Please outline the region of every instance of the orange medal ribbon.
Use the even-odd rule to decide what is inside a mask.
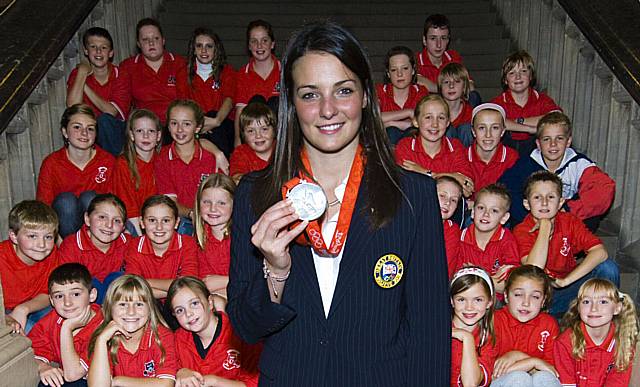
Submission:
[[[359,144],[354,158],[349,175],[339,213],[337,226],[328,249],[322,235],[320,223],[318,219],[309,222],[304,233],[296,239],[297,243],[304,245],[311,245],[318,255],[325,256],[329,255],[334,256],[338,255],[344,246],[350,225],[360,185],[364,171],[364,159],[362,155],[362,148]],[[283,198],[286,198],[287,192],[298,184],[303,180],[313,181],[313,179],[303,176],[301,171],[299,176],[285,183],[282,189]],[[309,173],[313,175],[306,151],[303,149],[301,152],[301,158],[304,166]],[[290,227],[294,227],[300,222],[298,221]]]

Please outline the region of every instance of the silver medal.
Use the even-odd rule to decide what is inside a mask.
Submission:
[[[287,198],[291,200],[293,206],[300,219],[310,221],[317,219],[325,212],[327,204],[327,199],[322,189],[319,185],[302,181],[301,183],[293,187],[287,194]]]

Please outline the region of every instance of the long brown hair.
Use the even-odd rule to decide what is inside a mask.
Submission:
[[[206,235],[204,222],[201,217],[200,201],[202,196],[203,191],[209,188],[219,188],[229,193],[233,201],[236,185],[231,177],[223,174],[216,173],[210,175],[204,180],[203,180],[198,189],[194,208],[195,222],[195,234],[198,244],[201,249],[204,249],[207,242],[207,235]],[[231,219],[226,226],[225,231],[225,236],[229,234],[231,223]]]
[[[359,142],[362,146],[366,162],[363,179],[368,188],[367,193],[367,208],[376,209],[368,217],[373,228],[379,228],[386,224],[394,216],[403,197],[399,182],[399,170],[395,163],[392,151],[381,118],[369,61],[362,46],[352,34],[342,27],[331,22],[309,24],[291,38],[282,61],[281,90],[279,102],[277,143],[273,158],[273,162],[257,179],[252,192],[252,205],[255,212],[259,214],[281,199],[281,187],[301,171],[308,173],[304,168],[300,155],[303,145],[303,137],[293,99],[294,92],[293,67],[296,61],[309,52],[323,52],[333,55],[358,77],[364,90],[367,105],[363,108]]]
[[[135,184],[135,188],[136,190],[140,188],[140,175],[136,164],[137,156],[134,140],[132,139],[135,122],[139,119],[143,118],[147,118],[154,122],[158,133],[162,133],[162,127],[159,119],[157,115],[151,111],[146,109],[137,109],[132,112],[127,121],[126,130],[126,139],[122,155],[125,159],[127,163],[127,166]],[[159,141],[156,147],[156,151],[160,151],[161,141]]]
[[[214,80],[219,81],[220,79],[220,75],[224,67],[227,63],[227,59],[225,50],[221,40],[218,35],[209,28],[205,27],[197,27],[192,33],[188,45],[188,83],[191,87],[193,79],[196,74],[196,66],[195,41],[198,36],[206,36],[212,39],[214,43],[214,57],[212,63],[212,75]]]

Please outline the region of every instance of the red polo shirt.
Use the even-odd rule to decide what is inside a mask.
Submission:
[[[194,334],[181,328],[177,330],[175,334],[176,348],[180,366],[198,372],[202,375],[213,375],[232,380],[244,382],[248,386],[257,386],[259,374],[254,366],[249,365],[258,359],[252,359],[252,350],[247,350],[249,346],[236,336],[227,315],[219,312],[220,333],[211,344],[205,358],[201,358],[196,348]]]
[[[600,239],[593,235],[586,227],[581,220],[571,213],[565,212],[558,212],[554,220],[554,224],[553,233],[549,242],[548,256],[545,270],[550,277],[555,278],[563,278],[576,268],[577,265],[575,257],[579,252],[588,250],[597,245],[602,243]],[[521,258],[529,254],[537,238],[539,231],[529,232],[535,226],[535,221],[529,213],[522,222],[514,228],[514,235],[518,244],[519,254]]]
[[[518,246],[516,240],[511,232],[500,224],[496,230],[483,251],[477,244],[475,233],[475,224],[472,224],[462,231],[460,239],[460,251],[457,270],[461,269],[465,264],[469,264],[481,267],[493,275],[501,266],[508,265],[520,265],[520,260],[518,254]]]
[[[43,260],[30,266],[25,264],[17,255],[11,240],[6,240],[0,243],[0,275],[4,299],[4,306],[8,309],[12,309],[21,304],[32,299],[40,294],[48,294],[48,278],[50,274],[60,263],[59,255],[56,246],[50,255]]]
[[[32,346],[36,360],[40,360],[46,363],[57,362],[62,367],[60,336],[62,326],[64,319],[58,315],[56,311],[52,310],[34,325],[28,336],[32,342]],[[95,304],[91,304],[91,308],[95,315],[92,319],[73,336],[74,349],[80,358],[80,362],[83,368],[87,371],[89,362],[88,349],[90,340],[93,333],[103,321],[103,316],[99,305]]]
[[[179,366],[176,353],[174,335],[171,330],[162,325],[158,325],[158,332],[161,344],[164,349],[164,362],[161,361],[163,354],[159,345],[157,344],[149,324],[148,324],[144,332],[137,351],[131,354],[122,344],[118,347],[117,358],[118,364],[112,366],[112,376],[126,376],[136,378],[148,378],[153,377],[163,379],[168,379],[175,380],[175,376]]]
[[[197,245],[193,238],[188,236],[179,234],[175,231],[166,252],[160,257],[155,254],[151,241],[145,236],[134,238],[130,241],[127,249],[125,261],[126,273],[139,275],[146,279],[174,279],[181,276],[198,276]]]
[[[505,110],[507,119],[514,120],[520,117],[525,118],[543,115],[553,111],[562,111],[560,107],[556,104],[552,98],[530,87],[528,92],[529,94],[527,102],[525,106],[521,106],[516,103],[509,89],[500,95],[494,98],[491,102],[502,106]],[[527,140],[532,134],[520,132],[512,132],[511,135],[514,140]]]
[[[504,172],[515,164],[519,157],[519,153],[515,150],[502,144],[498,146],[492,158],[486,163],[478,157],[475,141],[466,151],[467,160],[470,166],[472,173],[471,177],[474,182],[475,192],[479,192],[479,190],[486,186],[497,182]]]
[[[431,81],[436,84],[438,76],[441,70],[446,64],[454,62],[462,64],[462,58],[458,52],[454,50],[445,50],[442,56],[442,62],[439,67],[433,64],[430,59],[426,47],[421,52],[417,53],[416,58],[417,72]]]
[[[193,156],[189,163],[185,163],[179,156],[175,148],[175,143],[170,144],[163,147],[159,155],[155,157],[154,168],[156,184],[158,193],[176,197],[178,203],[189,208],[193,208],[195,202],[198,186],[208,176],[216,171],[216,166],[215,157],[209,152],[200,147],[199,142],[195,141],[195,148]]]
[[[114,85],[120,74],[119,68],[111,63],[108,63],[109,72],[107,82],[103,85],[97,81],[93,73],[86,77],[85,85],[87,86],[105,101],[108,102],[112,100],[112,90]],[[103,113],[98,107],[94,105],[87,95],[83,91],[83,103],[89,105],[97,116]],[[74,68],[70,74],[67,83],[67,91],[71,89],[77,77],[78,68]]]
[[[59,194],[65,192],[71,192],[77,196],[86,191],[92,190],[98,193],[109,193],[112,189],[112,176],[115,165],[115,158],[109,153],[103,150],[99,147],[95,145],[95,155],[83,169],[79,168],[68,159],[66,146],[50,154],[43,160],[38,177],[38,184],[36,198],[41,201],[50,205]]]
[[[471,169],[466,158],[464,146],[456,139],[451,139],[444,136],[441,140],[441,148],[439,153],[433,158],[426,153],[423,147],[420,135],[410,137],[406,137],[400,140],[396,146],[395,151],[396,164],[401,165],[406,160],[412,161],[434,173],[450,173],[459,172],[470,178],[472,175]]]
[[[164,126],[166,118],[166,111],[170,103],[178,97],[177,90],[177,74],[184,70],[186,63],[183,57],[165,51],[162,64],[156,73],[146,62],[143,55],[139,54],[131,57],[121,62],[120,67],[121,73],[113,89],[113,97],[112,102],[123,118],[127,118],[131,107],[148,109],[154,111]]]
[[[444,236],[445,244],[445,249],[447,258],[448,266],[448,272],[449,278],[451,278],[457,266],[458,257],[460,249],[460,239],[461,231],[458,225],[454,222],[448,219],[443,221]]]
[[[499,357],[511,351],[519,351],[524,353],[531,357],[539,358],[554,366],[553,350],[555,340],[559,333],[558,323],[553,317],[546,313],[542,312],[533,319],[527,322],[523,323],[519,321],[510,314],[508,308],[505,307],[495,312],[494,317],[494,330],[496,333],[496,350]]]
[[[494,364],[497,357],[497,352],[489,337],[485,338],[485,343],[480,349],[478,359],[478,364],[482,370],[483,374],[483,379],[481,383],[478,387],[484,387],[490,385]],[[451,374],[450,387],[458,387],[462,385],[460,379],[460,374],[462,359],[463,342],[452,337],[451,350]],[[480,342],[480,331],[479,327],[476,327],[473,332],[476,348]]]
[[[191,86],[188,82],[188,74],[187,67],[182,71],[178,73],[177,82],[177,88],[178,98],[183,99],[190,99],[195,101],[205,113],[212,111],[219,111],[219,110],[225,98],[234,98],[235,90],[235,70],[229,65],[225,65],[219,75],[219,79],[215,81],[212,75],[205,82],[198,74],[194,74]]]
[[[573,348],[571,338],[573,334],[571,329],[565,330],[557,339],[554,346],[555,367],[559,374],[559,379],[563,386],[590,387],[625,387],[629,386],[632,369],[631,364],[625,371],[619,372],[615,367],[615,324],[611,323],[609,332],[602,344],[596,345],[587,332],[584,323],[580,323],[581,328],[585,341],[584,359],[577,359],[573,357],[572,352]]]
[[[236,147],[231,155],[229,164],[230,164],[229,176],[233,176],[237,174],[245,174],[254,171],[265,169],[268,165],[269,161],[262,160],[248,144],[241,144],[240,146]],[[274,143],[274,149],[275,147],[275,141]]]
[[[472,124],[472,113],[473,109],[469,103],[463,100],[461,100],[463,106],[461,111],[457,117],[451,121],[451,125],[456,128],[464,124]]]
[[[140,211],[143,203],[150,196],[155,195],[157,191],[155,179],[154,162],[155,156],[151,161],[146,162],[139,158],[136,158],[136,165],[140,179],[138,188],[136,189],[135,181],[129,169],[126,159],[122,155],[116,159],[116,164],[113,179],[113,191],[125,203],[127,214],[127,218],[133,218],[141,215]]]
[[[407,109],[414,110],[417,104],[421,99],[429,94],[428,89],[421,85],[414,84],[409,86],[409,94],[403,106],[399,106],[394,99],[394,89],[392,84],[376,84],[376,91],[378,98],[381,112],[396,111]]]
[[[248,64],[239,69],[236,76],[236,90],[234,102],[236,106],[245,106],[254,95],[261,95],[267,99],[279,96],[280,92],[280,70],[281,66],[280,61],[275,58],[272,54],[272,59],[274,63],[273,69],[265,80],[254,70],[254,65],[255,59],[251,58]]]
[[[207,236],[206,243],[204,250],[198,248],[198,257],[199,277],[203,278],[209,275],[217,275],[228,276],[229,274],[230,258],[230,245],[231,239],[229,236],[218,241],[211,231],[211,227],[205,224],[205,231]]]
[[[92,276],[102,282],[109,273],[122,271],[126,249],[127,237],[123,233],[113,242],[106,253],[104,253],[96,247],[90,237],[88,226],[84,225],[77,232],[66,237],[60,246],[59,251],[60,256],[63,263],[72,262],[76,262],[82,264],[87,267]]]

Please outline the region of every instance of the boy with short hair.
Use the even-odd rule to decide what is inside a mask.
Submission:
[[[608,279],[619,287],[619,270],[615,262],[609,258],[601,240],[593,235],[576,216],[568,212],[560,211],[565,201],[562,197],[563,183],[557,175],[549,171],[539,171],[534,173],[527,179],[523,204],[530,213],[513,231],[518,243],[519,255],[523,264],[531,264],[542,268],[553,280],[553,285],[557,288],[553,296],[550,313],[558,317],[566,311],[571,300],[575,298],[581,284],[590,278],[599,278]],[[581,263],[576,263],[576,254],[584,251],[586,255]]]
[[[577,152],[571,148],[572,132],[571,122],[567,116],[560,112],[553,112],[542,117],[538,123],[536,134],[536,142],[537,148],[527,157],[522,158],[509,170],[505,172],[501,180],[507,187],[513,197],[522,197],[522,189],[525,178],[539,170],[547,170],[558,175],[562,181],[562,196],[565,201],[565,209],[580,218],[592,232],[596,230],[600,220],[612,204],[615,194],[615,182],[594,163],[583,154]],[[514,203],[511,209],[513,217],[518,223],[527,215],[522,203]]]
[[[66,103],[67,107],[80,103],[85,103],[92,108],[98,120],[100,130],[96,140],[101,147],[116,156],[122,151],[124,140],[124,131],[125,125],[124,121],[116,119],[118,112],[111,103],[113,86],[119,76],[119,68],[112,63],[114,53],[113,46],[113,40],[108,30],[100,27],[92,27],[85,31],[82,38],[84,54],[89,63],[82,61],[72,70],[67,81],[67,94]]]
[[[243,175],[253,171],[261,170],[267,167],[275,146],[275,141],[277,122],[275,113],[265,104],[258,102],[250,102],[242,111],[239,117],[240,132],[243,143],[234,149],[230,159],[230,167],[229,174],[237,184]]]
[[[82,380],[88,371],[88,347],[92,333],[104,319],[99,306],[93,303],[96,299],[97,293],[96,289],[92,288],[91,275],[84,265],[77,263],[65,263],[54,269],[48,279],[49,300],[54,309],[35,325],[28,337],[32,340],[32,345],[39,371],[41,383],[51,386],[71,385],[76,386],[86,386],[86,381]],[[59,367],[51,366],[52,362],[58,363]]]
[[[504,172],[515,164],[519,157],[517,151],[504,145],[501,140],[505,132],[505,126],[506,114],[504,109],[499,105],[491,103],[483,103],[472,110],[472,131],[474,139],[473,143],[467,150],[467,158],[471,167],[472,173],[472,178],[478,191],[486,186],[497,182]]]
[[[456,270],[466,265],[478,266],[489,272],[492,277],[497,293],[502,293],[508,273],[513,267],[520,264],[517,242],[513,235],[504,225],[510,217],[509,210],[511,199],[505,187],[495,184],[491,184],[478,191],[472,211],[473,223],[462,231],[459,257]]]
[[[526,157],[534,147],[531,134],[535,134],[538,122],[545,114],[555,111],[561,111],[560,107],[547,95],[534,89],[536,85],[536,76],[533,58],[526,51],[522,50],[511,54],[504,61],[502,67],[502,86],[505,91],[500,95],[494,98],[491,102],[502,106],[506,112],[506,129],[508,133],[505,143],[518,151],[521,157]]]
[[[0,243],[0,275],[2,284],[5,310],[8,325],[13,326],[14,331],[23,334],[28,333],[32,325],[46,313],[46,309],[49,305],[49,299],[47,295],[47,279],[52,270],[59,264],[59,258],[55,244],[58,228],[58,218],[54,210],[42,202],[33,200],[27,200],[19,203],[13,207],[9,214],[8,220],[9,226],[9,239]]]

